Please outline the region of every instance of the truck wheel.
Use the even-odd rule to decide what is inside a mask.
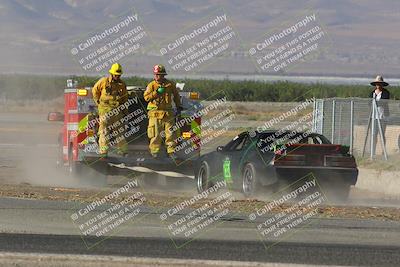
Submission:
[[[200,167],[195,176],[196,182],[196,186],[198,193],[201,193],[211,187],[210,176],[210,169],[209,164],[205,161],[203,161],[200,166]]]
[[[244,168],[242,174],[242,193],[243,193],[245,197],[249,197],[253,195],[257,190],[258,183],[256,170],[253,164],[251,163],[247,163]]]

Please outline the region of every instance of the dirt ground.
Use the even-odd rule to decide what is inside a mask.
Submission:
[[[91,188],[83,187],[79,181],[73,179],[55,167],[56,145],[56,139],[61,123],[47,122],[47,113],[13,113],[0,113],[0,196],[7,197],[30,198],[52,200],[61,200],[85,202],[90,202],[100,193],[112,192],[121,182],[121,177],[108,177],[108,186],[104,188]],[[385,186],[378,185],[388,185],[388,176],[364,170],[360,172],[359,183],[351,190],[350,199],[345,205],[321,206],[319,210],[320,215],[324,217],[371,218],[385,220],[400,220],[400,190],[398,173],[393,174],[392,178],[394,185],[388,186],[389,190],[385,190]],[[148,206],[155,207],[171,206],[191,197],[196,194],[194,182],[186,182],[186,188],[182,190],[172,190],[165,187],[154,188],[145,192]],[[237,193],[237,199],[230,205],[233,210],[246,213],[251,212],[255,208],[264,206],[268,198],[262,197],[247,199]],[[278,206],[274,211],[278,212],[286,206]],[[123,176],[122,181],[128,181]]]

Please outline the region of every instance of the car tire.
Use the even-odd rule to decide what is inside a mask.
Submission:
[[[248,163],[244,166],[242,174],[242,181],[241,190],[245,197],[249,197],[253,195],[254,195],[257,190],[258,183],[257,176],[257,172],[255,167],[252,163]]]
[[[200,193],[204,192],[206,190],[211,187],[210,176],[210,168],[209,164],[205,161],[202,161],[202,162],[196,174],[196,184],[197,192]]]

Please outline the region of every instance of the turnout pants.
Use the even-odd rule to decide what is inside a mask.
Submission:
[[[120,121],[123,117],[123,113],[121,112],[114,114],[112,113],[113,108],[109,107],[100,107],[100,105],[98,109],[99,113],[99,154],[106,154],[111,146],[117,146],[117,153],[127,153],[127,145],[124,134],[125,130],[124,125]],[[106,116],[106,114],[112,114],[112,116]]]
[[[175,137],[175,131],[173,131],[173,127],[175,123],[175,119],[171,111],[151,110],[148,113],[149,122],[147,131],[148,137],[150,140],[149,147],[151,154],[159,154],[164,137],[165,139],[165,144],[167,149],[167,153],[170,154],[174,152],[176,146]]]

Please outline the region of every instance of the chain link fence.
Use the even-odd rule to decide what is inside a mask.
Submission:
[[[318,99],[314,102],[313,121],[313,131],[324,135],[334,144],[346,145],[350,147],[350,152],[354,155],[362,157],[379,158],[387,158],[399,152],[400,148],[400,101],[394,100],[379,100],[364,98],[333,98],[329,99]]]

